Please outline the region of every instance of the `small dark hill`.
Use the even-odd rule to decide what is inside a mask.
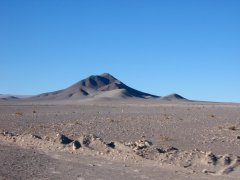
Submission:
[[[161,100],[174,101],[187,101],[189,100],[179,95],[174,93],[175,94],[171,94],[167,96],[163,96],[160,98]]]

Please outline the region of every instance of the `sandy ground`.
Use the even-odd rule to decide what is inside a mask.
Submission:
[[[0,108],[0,179],[76,179],[80,180],[89,179],[213,179],[236,179],[240,177],[240,104],[233,104],[194,103],[190,102],[181,103],[171,102],[167,103],[149,102],[145,103],[135,102],[121,103],[115,102],[99,103],[93,104],[57,104],[59,105],[1,103]]]

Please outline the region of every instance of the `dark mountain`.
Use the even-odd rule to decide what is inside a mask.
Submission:
[[[57,100],[78,99],[83,99],[93,97],[98,97],[105,94],[110,97],[117,98],[113,96],[115,96],[127,98],[129,97],[142,98],[146,99],[150,98],[154,98],[159,97],[153,95],[136,90],[126,85],[111,75],[107,73],[103,73],[105,74],[97,75],[93,75],[87,78],[82,80],[71,86],[65,89],[53,92],[45,93],[32,97],[29,99],[36,100]],[[113,93],[113,92],[117,92],[118,93]]]

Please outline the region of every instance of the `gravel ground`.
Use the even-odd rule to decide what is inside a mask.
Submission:
[[[73,139],[85,134],[94,134],[107,142],[113,141],[122,142],[133,142],[143,137],[149,140],[155,145],[159,147],[171,146],[186,151],[197,149],[204,151],[211,151],[215,154],[231,154],[235,156],[240,156],[240,142],[239,138],[240,134],[240,104],[190,103],[158,103],[154,102],[150,103],[98,103],[96,104],[65,104],[51,105],[37,104],[33,105],[29,104],[0,104],[0,130],[7,131],[17,135],[28,134],[34,134],[39,136],[54,135],[61,133]],[[172,164],[159,166],[147,162],[140,165],[133,162],[124,162],[104,159],[103,157],[96,157],[84,155],[76,155],[65,152],[56,152],[43,149],[21,147],[13,143],[7,143],[1,140],[0,143],[0,178],[5,179],[112,179],[113,175],[115,179],[218,179],[220,176],[214,176],[189,169],[179,167]],[[221,179],[235,179],[239,174],[239,168],[236,168],[232,173],[226,176],[221,176]]]

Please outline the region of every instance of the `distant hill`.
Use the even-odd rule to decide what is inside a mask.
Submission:
[[[174,93],[175,94],[171,94],[167,96],[163,96],[159,98],[162,100],[173,101],[187,101],[189,100],[179,95]]]
[[[15,96],[9,95],[2,95],[1,93],[0,98],[0,100],[6,100],[4,101],[12,100],[16,100],[20,98]]]

